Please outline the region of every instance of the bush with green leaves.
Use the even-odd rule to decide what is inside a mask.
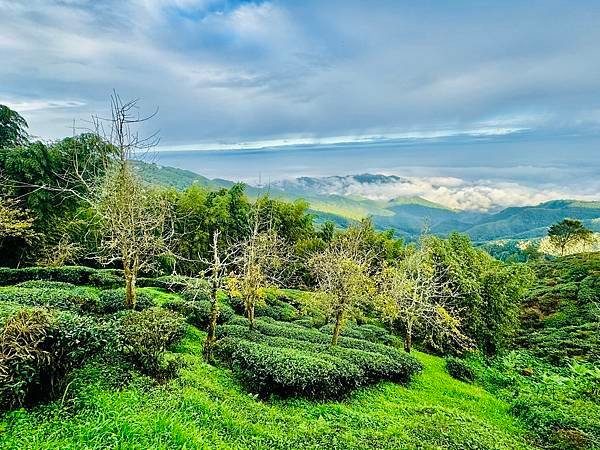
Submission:
[[[284,321],[288,322],[299,318],[300,314],[298,310],[288,302],[290,300],[284,295],[280,297],[277,290],[272,290],[267,290],[267,293],[264,305],[255,305],[255,317],[268,317],[278,321]],[[237,315],[245,315],[245,308],[243,299],[236,297],[232,297],[227,300]],[[283,299],[281,298],[289,300],[288,301],[281,300]]]
[[[25,288],[55,289],[72,289],[76,287],[76,285],[71,283],[58,281],[40,280],[29,280],[17,284],[16,287]]]
[[[395,340],[393,335],[390,334],[385,328],[370,324],[357,325],[355,324],[346,324],[341,333],[342,336],[365,340],[372,342],[389,345],[393,344]],[[320,328],[320,331],[329,335],[333,334],[334,325],[330,323]]]
[[[317,354],[292,348],[278,347],[236,338],[226,338],[219,341],[218,351],[227,361],[235,372],[248,387],[252,391],[264,396],[275,394],[283,397],[296,396],[303,396],[311,398],[340,398],[359,385],[359,381],[364,375],[358,367],[340,358],[324,354]]]
[[[160,378],[165,376],[169,369],[166,365],[164,354],[170,347],[181,339],[187,326],[183,317],[179,314],[162,308],[154,307],[139,311],[128,311],[120,320],[119,329],[121,350],[140,370],[149,375]]]
[[[117,289],[102,290],[99,294],[98,302],[94,304],[90,304],[90,308],[86,308],[87,311],[100,314],[108,314],[127,309],[125,303],[125,288],[115,288]],[[154,302],[151,296],[144,292],[137,292],[135,310],[142,310],[153,306]]]
[[[122,283],[123,278],[121,272],[115,269],[98,269],[82,266],[65,266],[61,267],[28,267],[15,269],[11,268],[0,268],[0,286],[14,285],[25,281],[38,280],[65,282],[77,285],[91,285],[99,287],[112,287]]]
[[[4,408],[33,403],[53,397],[56,389],[69,371],[83,362],[89,356],[99,351],[113,347],[116,342],[116,336],[110,324],[99,324],[90,318],[66,311],[55,311],[42,308],[21,307],[18,311],[13,308],[10,315],[3,323],[0,333],[0,407]]]
[[[79,286],[69,288],[47,287],[40,288],[36,287],[18,287],[10,286],[8,287],[0,287],[0,302],[12,302],[30,306],[43,306],[52,308],[65,309],[77,311],[92,307],[98,303],[98,295],[95,289]]]
[[[210,320],[211,304],[208,300],[194,301],[172,300],[163,304],[162,307],[178,313],[185,317],[188,323],[204,330],[208,325]],[[234,316],[234,310],[227,304],[219,304],[219,315],[217,319],[218,324],[226,323],[228,321]]]
[[[297,340],[323,344],[330,344],[332,337],[315,329],[310,329],[303,326],[291,323],[278,322],[270,318],[264,317],[255,320],[255,329],[260,333],[271,336],[279,336]],[[339,340],[338,345],[347,348],[355,348],[361,350],[384,354],[394,358],[400,358],[406,353],[388,345],[371,342],[366,340],[342,336]],[[235,316],[229,323],[233,325],[237,325],[248,326],[248,321],[244,318]]]
[[[515,350],[489,360],[476,355],[469,356],[465,361],[475,373],[475,379],[491,392],[511,403],[511,412],[518,417],[534,432],[538,442],[549,448],[600,448],[600,368],[589,363],[578,363],[574,362],[562,367],[555,366],[525,350]]]
[[[461,359],[454,357],[446,357],[446,369],[449,374],[454,378],[466,382],[474,382],[475,375],[472,369],[466,362]]]
[[[165,275],[167,276],[154,277],[156,278],[142,277],[138,278],[137,282],[137,286],[142,287],[154,287],[163,289],[169,292],[184,293],[191,289],[194,291],[201,292],[208,291],[207,285],[205,281],[194,278],[181,275]]]
[[[237,371],[250,388],[262,395],[273,393],[280,395],[298,395],[321,398],[341,398],[355,388],[385,380],[405,383],[423,367],[414,357],[392,347],[352,338],[342,338],[339,346],[331,346],[329,336],[317,330],[289,323],[279,322],[267,318],[257,319],[254,331],[249,329],[245,320],[235,317],[231,322],[219,327],[219,353],[223,359],[233,367],[243,368]],[[337,379],[337,371],[323,373],[322,362],[318,362],[320,357],[330,362],[332,357],[343,362],[353,375],[352,382]],[[308,380],[305,371],[311,362],[315,363],[314,376],[311,383],[315,386],[313,391],[298,388],[295,380]],[[240,348],[248,349],[247,342],[260,345],[252,351],[243,351],[237,361],[234,353]],[[270,348],[268,360],[252,361],[252,357],[260,359],[258,349]],[[278,373],[285,365],[285,358],[290,359],[290,364],[298,364],[286,369],[284,374]],[[253,378],[248,370],[259,367],[261,375]],[[274,383],[271,389],[265,380]],[[261,365],[267,363],[271,365],[269,369]],[[333,379],[319,379],[322,375]],[[294,362],[300,358],[303,364]],[[311,358],[302,359],[302,354]],[[278,356],[284,360],[277,361]]]

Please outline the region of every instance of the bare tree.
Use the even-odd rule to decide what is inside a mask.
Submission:
[[[125,303],[127,307],[134,308],[136,301],[136,282],[139,272],[153,269],[158,256],[167,253],[167,244],[173,232],[168,226],[169,209],[167,200],[143,183],[132,164],[132,158],[144,157],[151,148],[159,142],[155,134],[145,138],[140,137],[137,129],[140,124],[151,118],[154,114],[144,117],[139,115],[136,101],[123,102],[115,92],[111,98],[111,118],[93,117],[93,123],[97,135],[115,148],[117,158],[108,165],[104,177],[95,185],[90,188],[91,195],[87,198],[95,213],[94,219],[100,228],[100,250],[99,259],[105,264],[120,263],[124,271],[126,288]]]
[[[220,242],[221,233],[218,229],[213,232],[211,247],[211,259],[206,261],[206,269],[203,275],[209,282],[209,297],[211,305],[207,335],[203,349],[204,356],[207,361],[212,360],[212,352],[216,339],[216,333],[217,321],[220,313],[219,296],[219,292],[227,288],[228,272],[235,259],[236,246],[225,246],[224,251]]]
[[[369,273],[372,260],[375,256],[369,248],[364,245],[365,224],[359,224],[351,227],[343,234],[336,236],[324,251],[313,256],[309,262],[317,282],[317,291],[313,297],[317,307],[334,319],[334,327],[331,344],[336,346],[346,318],[358,312],[365,303],[369,302],[373,291],[373,281]]]
[[[450,339],[459,347],[466,345],[468,339],[460,331],[460,322],[456,315],[452,313],[448,305],[459,295],[443,275],[436,271],[430,261],[426,248],[420,248],[408,254],[395,266],[386,265],[377,277],[377,287],[376,306],[385,321],[389,322],[391,329],[398,321],[402,326],[404,333],[404,347],[407,352],[411,351],[413,334],[416,327],[429,334],[431,341],[435,346],[435,336]]]
[[[249,322],[250,329],[254,329],[255,319],[255,307],[264,305],[268,288],[279,284],[286,264],[289,260],[289,252],[286,252],[284,243],[279,237],[273,227],[270,218],[261,216],[260,203],[256,202],[254,210],[248,237],[239,244],[239,250],[235,260],[236,271],[230,278],[229,289],[231,294],[242,299]]]

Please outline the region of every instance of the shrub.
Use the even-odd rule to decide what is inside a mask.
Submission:
[[[98,302],[95,304],[90,304],[90,308],[87,309],[88,311],[101,314],[108,314],[127,309],[125,303],[125,288],[118,288],[116,289],[104,290],[100,292]],[[145,293],[137,291],[135,310],[142,310],[151,307],[154,303],[152,297]]]
[[[323,357],[327,359],[333,357],[358,370],[351,384],[330,380],[331,384],[341,386],[329,396],[335,398],[345,395],[350,389],[384,380],[403,382],[409,381],[412,375],[421,370],[422,366],[415,358],[403,352],[384,346],[364,341],[364,349],[340,346],[331,346],[329,342],[330,338],[316,330],[307,330],[301,326],[289,324],[279,326],[273,323],[265,324],[265,318],[260,321],[261,326],[254,331],[249,330],[244,321],[235,318],[231,323],[219,327],[219,335],[226,344],[219,352],[228,364],[233,364],[232,353],[240,344],[229,344],[230,340],[257,343],[264,347],[303,352],[317,359]],[[287,388],[295,395],[323,397],[324,393],[302,391],[292,387]],[[250,377],[254,383],[248,383],[251,388],[256,384],[255,390],[263,394],[268,390],[268,385],[264,385]],[[281,367],[275,363],[269,376],[274,379]],[[273,359],[282,353],[272,353],[269,361],[274,364]],[[314,380],[313,383],[327,383],[327,380]],[[241,373],[243,379],[249,379],[249,374]],[[348,342],[356,347],[361,346],[355,341]],[[302,369],[313,360],[305,360]],[[282,396],[279,386],[275,392]],[[298,339],[299,336],[309,337],[309,339]],[[318,373],[319,367],[315,367],[315,373]],[[289,328],[286,333],[281,329]],[[310,331],[303,335],[303,330]],[[269,330],[270,334],[262,333]],[[246,355],[246,359],[251,357]],[[245,364],[250,364],[247,360]]]
[[[270,290],[267,294],[264,305],[256,305],[255,310],[255,317],[268,317],[278,321],[284,321],[288,322],[294,320],[299,317],[299,312],[295,307],[279,298],[276,293]],[[245,308],[243,300],[237,297],[230,297],[229,303],[237,315],[245,315]]]
[[[28,280],[30,281],[25,281],[17,284],[16,287],[25,288],[30,288],[53,289],[72,289],[76,287],[74,284],[66,282],[55,281],[41,280]]]
[[[55,312],[39,308],[23,308],[17,312],[4,323],[0,348],[0,393],[2,393],[0,403],[2,407],[10,407],[39,401],[53,396],[55,388],[59,385],[69,371],[78,366],[90,355],[102,350],[110,348],[115,341],[115,335],[110,333],[111,326],[104,324],[98,324],[88,317],[84,317],[68,312]]]
[[[0,406],[4,408],[23,404],[32,386],[38,381],[40,372],[49,366],[51,358],[49,339],[51,333],[52,317],[47,311],[40,309],[23,309],[18,312],[6,322],[2,330],[0,346]]]
[[[283,397],[294,396],[303,396],[311,398],[339,398],[346,394],[358,385],[358,381],[363,375],[360,369],[352,364],[339,358],[329,355],[312,353],[305,351],[289,348],[282,348],[234,338],[225,338],[219,342],[218,348],[221,355],[225,355],[234,371],[251,390],[265,396],[269,394],[276,394]]]
[[[380,343],[387,345],[391,345],[394,341],[394,336],[389,333],[385,328],[369,324],[360,325],[348,324],[342,329],[341,336],[349,337],[357,339],[367,340],[371,342]],[[320,331],[329,335],[333,334],[334,324],[329,323],[320,328]]]
[[[124,284],[124,276],[121,272],[123,271],[116,271],[113,269],[105,269],[103,270],[98,270],[91,274],[90,274],[88,282],[90,284],[101,288],[106,289],[116,288]]]
[[[175,300],[173,301],[169,301],[163,304],[163,308],[179,313],[185,317],[188,323],[202,329],[204,329],[209,326],[211,305],[209,301],[187,301]],[[217,323],[221,324],[227,322],[234,316],[234,312],[230,306],[226,304],[220,304],[220,310]]]
[[[315,324],[312,318],[308,317],[302,317],[304,318],[297,319],[293,321],[293,324],[302,326],[306,328],[312,328],[316,325]]]
[[[399,353],[396,358],[376,352],[371,352],[354,348],[348,348],[326,344],[319,344],[279,337],[267,336],[254,334],[245,338],[262,342],[272,346],[292,348],[307,351],[311,353],[326,354],[340,358],[354,365],[362,370],[364,376],[357,381],[357,385],[364,385],[374,383],[383,380],[387,380],[399,382],[408,382],[411,376],[421,370],[421,366],[416,359],[404,353]]]
[[[0,302],[12,302],[30,306],[42,306],[63,309],[77,310],[84,309],[98,303],[98,294],[92,289],[84,287],[76,287],[66,289],[53,287],[47,288],[4,287],[0,289]]]
[[[255,329],[259,332],[266,335],[286,337],[291,339],[300,340],[316,343],[327,344],[331,343],[331,336],[323,333],[315,329],[310,329],[294,323],[282,323],[269,318],[262,318],[255,320]],[[339,346],[347,348],[355,348],[361,350],[383,354],[393,358],[402,358],[406,353],[395,348],[381,344],[359,339],[342,336],[338,341]],[[247,326],[247,319],[240,317],[234,317],[229,324]]]
[[[113,287],[122,283],[123,278],[122,271],[114,269],[97,269],[81,266],[64,266],[62,267],[29,267],[16,269],[8,268],[0,268],[0,286],[12,285],[26,281],[35,280],[41,280],[63,282],[79,285],[91,285],[99,287]]]
[[[163,377],[165,373],[164,360],[164,352],[182,337],[186,329],[185,321],[180,314],[160,308],[155,307],[140,311],[131,311],[122,317],[119,328],[121,340],[121,349],[139,369],[149,375],[157,377]]]
[[[447,357],[446,360],[446,369],[449,374],[454,378],[466,382],[473,382],[475,378],[474,372],[469,365],[465,361],[455,357]]]
[[[180,275],[169,275],[153,278],[146,278],[142,277],[137,279],[137,285],[141,287],[153,287],[165,289],[166,291],[178,293],[184,292],[190,288],[190,286],[196,286],[200,283],[204,283],[206,281]]]

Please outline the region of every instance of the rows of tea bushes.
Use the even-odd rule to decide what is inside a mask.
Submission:
[[[181,338],[186,327],[185,320],[181,314],[154,306],[154,298],[142,291],[138,292],[136,310],[125,310],[125,289],[106,282],[107,289],[100,289],[94,281],[98,272],[119,279],[119,274],[76,267],[74,268],[48,269],[42,268],[2,270],[3,282],[16,281],[17,285],[0,287],[0,402],[0,410],[38,403],[62,396],[68,388],[71,371],[90,362],[105,365],[121,365],[140,372],[155,378],[162,378],[174,374],[172,365],[165,357],[167,349]]]
[[[97,358],[127,361],[140,371],[157,378],[172,376],[176,365],[164,358],[166,350],[182,336],[186,322],[200,329],[207,328],[212,304],[198,284],[192,289],[193,280],[178,277],[142,278],[139,284],[178,293],[156,305],[151,294],[153,290],[138,289],[135,311],[125,310],[122,274],[114,270],[101,270],[83,267],[0,269],[0,325],[3,333],[13,337],[3,342],[0,357],[4,369],[0,376],[0,391],[5,399],[2,408],[35,402],[55,395],[53,391],[63,389],[70,369]],[[293,296],[269,291],[265,304],[257,307],[255,328],[250,332],[241,301],[222,295],[220,303],[218,355],[222,362],[230,366],[249,389],[265,397],[274,394],[284,397],[294,396],[339,399],[357,388],[384,380],[405,383],[422,368],[416,359],[391,345],[395,341],[383,328],[373,325],[348,324],[336,347],[330,345],[332,328],[320,319],[302,315],[301,306]]]
[[[311,398],[332,399],[342,398],[356,388],[386,380],[405,383],[416,373],[421,370],[421,365],[415,358],[395,348],[366,340],[342,336],[338,346],[330,346],[331,337],[326,333],[297,324],[277,321],[266,317],[256,320],[254,330],[250,330],[245,319],[236,317],[220,328],[219,354],[250,390],[264,397],[273,394],[284,397],[300,395]]]

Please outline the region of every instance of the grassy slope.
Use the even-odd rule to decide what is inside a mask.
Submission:
[[[522,425],[509,415],[507,405],[479,387],[454,380],[444,371],[444,360],[433,356],[416,353],[426,368],[408,388],[387,382],[358,392],[345,402],[316,403],[303,400],[274,400],[269,403],[262,402],[247,394],[227,369],[216,368],[204,363],[200,355],[203,333],[191,326],[188,335],[177,350],[188,363],[181,376],[164,386],[151,388],[141,380],[120,391],[101,387],[102,375],[97,375],[97,385],[91,384],[77,395],[77,401],[84,406],[76,413],[70,413],[69,400],[62,406],[58,402],[29,411],[16,411],[0,419],[0,449],[137,448],[141,449],[192,448],[308,448],[331,449],[383,448],[527,448]]]

